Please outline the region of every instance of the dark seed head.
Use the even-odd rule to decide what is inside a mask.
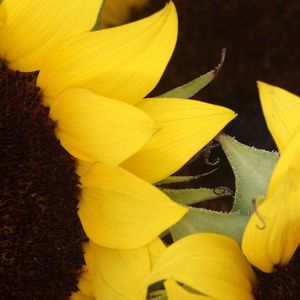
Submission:
[[[55,124],[48,116],[48,110],[41,102],[41,91],[36,85],[37,73],[24,73],[9,70],[2,60],[0,66],[0,295],[0,299],[44,300],[67,299],[77,288],[77,280],[84,262],[83,254],[81,245],[85,238],[77,213],[77,208],[79,192],[79,181],[75,171],[75,160],[61,146],[54,133]]]
[[[258,284],[255,290],[255,295],[256,299],[263,300],[293,300],[300,299],[300,249],[298,248],[290,262],[286,266],[282,267],[277,267],[275,272],[271,273],[264,273],[257,270],[256,273],[258,280]]]

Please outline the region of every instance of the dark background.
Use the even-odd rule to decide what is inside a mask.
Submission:
[[[300,86],[299,82],[300,74],[299,62],[300,56],[300,1],[264,0],[257,1],[231,0],[174,0],[179,15],[179,33],[177,46],[170,63],[161,81],[151,95],[156,95],[175,87],[181,85],[210,70],[219,63],[221,48],[227,48],[227,53],[224,65],[218,77],[208,86],[193,98],[226,106],[236,111],[239,115],[230,125],[225,128],[225,132],[236,137],[241,142],[261,148],[272,150],[276,148],[266,126],[261,109],[255,80],[261,80],[281,87],[300,95]],[[200,182],[202,186],[208,185],[225,184],[234,187],[233,178],[225,158],[221,157],[221,167],[219,172]],[[163,7],[165,1],[159,0],[152,0],[148,6],[141,12],[133,14],[135,19],[145,16]],[[184,170],[196,174],[210,169],[200,159]],[[223,155],[219,152],[213,152],[213,156]]]
[[[259,1],[229,0],[174,0],[179,15],[179,35],[176,49],[164,76],[154,93],[158,93],[180,85],[210,70],[219,63],[221,48],[227,48],[226,60],[220,75],[207,87],[193,98],[224,105],[235,110],[240,115],[226,131],[236,136],[239,140],[252,145],[269,149],[273,148],[272,140],[266,128],[261,111],[256,85],[256,80],[261,80],[284,88],[300,95],[300,86],[299,82],[300,74],[299,62],[300,58],[300,1],[264,0]],[[163,6],[166,1],[158,0],[150,0],[150,4],[141,14],[145,15],[157,10]]]

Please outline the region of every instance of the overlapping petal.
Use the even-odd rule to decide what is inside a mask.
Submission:
[[[91,280],[93,288],[93,292],[96,299],[115,300],[145,300],[147,289],[141,289],[140,284],[150,271],[151,266],[149,254],[147,246],[131,250],[116,250],[102,247],[90,242],[86,248],[85,258],[88,268],[92,270],[91,275]]]
[[[281,153],[285,150],[287,146],[290,141],[295,135],[300,128],[300,97],[297,96],[285,90],[278,87],[267,84],[262,82],[258,82],[258,86],[260,97],[261,102],[264,114],[268,127]]]
[[[296,186],[299,182],[299,177],[289,173],[274,195],[263,202],[258,208],[259,215],[253,214],[247,225],[243,238],[242,248],[248,260],[255,266],[265,272],[273,272],[275,265],[283,265],[289,262],[300,242],[300,206],[299,201],[300,191]]]
[[[146,4],[149,0],[106,0],[103,12],[102,21],[103,26],[113,26],[125,23],[128,20],[130,12],[133,7],[137,8],[141,7]]]
[[[289,144],[277,163],[270,182],[267,194],[266,199],[258,208],[258,213],[252,215],[244,233],[242,247],[245,254],[251,263],[265,272],[272,272],[274,269],[274,265],[288,263],[294,253],[300,242],[300,189],[299,185],[300,179],[300,167],[297,162],[299,157],[300,149],[300,133],[299,131]]]
[[[159,281],[167,279],[173,279],[180,283],[185,285],[204,295],[218,299],[253,299],[252,293],[252,286],[255,281],[255,276],[253,271],[243,255],[235,241],[227,237],[214,234],[194,234],[176,242],[172,245],[160,256],[149,275],[145,280],[144,284],[147,286]]]
[[[155,239],[147,245],[132,250],[118,250],[101,247],[90,241],[85,250],[85,258],[90,275],[93,294],[96,299],[121,300],[144,300],[149,286],[158,281],[164,281],[169,300],[177,300],[232,299],[253,299],[252,293],[252,286],[255,282],[255,276],[253,271],[235,242],[229,238],[214,234],[195,234],[176,242],[168,248],[162,245],[159,239]],[[154,265],[151,261],[152,249],[159,249],[159,254],[155,260]],[[185,284],[184,288],[178,284]]]
[[[166,247],[162,240],[160,238],[156,238],[147,245],[150,257],[151,265],[152,266],[154,265],[161,254],[165,251]]]
[[[71,297],[71,300],[95,300],[95,298],[94,297],[90,297],[79,291],[79,292],[74,293]]]
[[[138,109],[121,101],[111,99],[94,94],[86,90],[80,89],[70,89],[59,96],[51,106],[50,111],[50,117],[57,122],[57,128],[56,133],[64,148],[75,157],[84,161],[101,161],[114,167],[134,153],[158,130],[158,126],[145,113]]]
[[[61,40],[90,30],[94,25],[100,8],[102,4],[102,0],[66,0],[62,1],[58,0],[45,1],[37,0],[4,0],[1,4],[1,9],[5,9],[6,19],[4,26],[0,30],[0,53],[1,57],[7,60],[11,68],[23,71],[35,71],[39,69],[46,56],[53,47]]]
[[[86,296],[92,298],[94,297],[93,290],[93,288],[91,278],[91,271],[85,266],[80,276],[80,280],[77,285],[78,289]]]
[[[135,104],[151,91],[158,82],[169,60],[175,45],[177,34],[177,17],[174,4],[171,2],[159,12],[147,18],[119,27],[92,32],[75,37],[59,44],[55,48],[47,58],[41,69],[38,79],[38,84],[43,90],[48,103],[66,89],[72,87],[86,88],[98,94],[126,101],[131,104]]]
[[[143,100],[137,107],[145,112],[160,124],[161,130],[149,140],[147,144],[122,164],[124,168],[147,181],[152,183],[160,181],[176,171],[180,168],[223,129],[224,126],[235,117],[235,113],[226,108],[194,100],[172,99],[153,99]]]
[[[126,249],[138,247],[147,244],[162,232],[181,219],[183,215],[187,212],[187,209],[170,200],[167,196],[156,188],[126,171],[120,168],[111,168],[99,163],[93,166],[88,173],[81,178],[82,189],[81,200],[79,206],[79,216],[84,229],[90,239],[96,243],[103,246],[119,249]]]
[[[81,294],[78,297],[83,294],[90,297],[96,297],[97,299],[120,300],[145,300],[147,289],[141,287],[142,282],[149,273],[153,264],[153,259],[156,260],[166,248],[159,238],[156,238],[147,245],[135,249],[125,250],[119,250],[106,248],[99,246],[92,242],[85,245],[85,258],[89,272],[85,272],[81,275],[78,286]]]

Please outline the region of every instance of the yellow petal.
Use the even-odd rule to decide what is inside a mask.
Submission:
[[[159,123],[162,128],[156,135],[151,138],[143,148],[123,163],[121,166],[147,181],[152,183],[157,182],[165,178],[179,169],[223,129],[226,124],[235,117],[235,113],[226,108],[194,100],[172,99],[146,99],[137,106]]]
[[[146,246],[131,250],[116,250],[102,247],[90,242],[89,245],[86,249],[86,254],[85,256],[88,269],[92,268],[93,272],[91,278],[94,294],[96,299],[111,300],[145,300],[147,289],[141,289],[140,285],[150,270],[150,260],[148,250]]]
[[[283,152],[287,146],[289,142],[300,128],[300,97],[278,87],[267,84],[262,82],[258,82],[259,93],[262,106],[266,121],[269,129],[277,145],[280,152]]]
[[[120,168],[110,168],[100,163],[94,165],[86,175],[81,178],[82,188],[81,198],[79,206],[79,215],[84,229],[90,239],[96,243],[102,246],[119,249],[126,249],[139,247],[148,243],[158,236],[162,232],[181,219],[183,215],[187,212],[187,209],[170,200],[167,196],[158,189]]]
[[[297,173],[300,173],[300,164],[296,163],[299,159],[300,147],[300,130],[290,141],[288,146],[285,150],[281,155],[274,169],[269,185],[267,193],[267,198],[268,198],[273,195],[276,190],[278,187],[283,181],[286,175],[289,171],[291,167],[296,170]]]
[[[235,299],[239,300],[254,299],[251,293],[253,284],[255,280],[255,276],[253,271],[243,255],[235,241],[227,237],[215,234],[205,233],[200,234],[194,234],[176,242],[172,245],[159,257],[150,274],[146,279],[144,283],[146,286],[162,280],[171,278],[189,287],[202,294],[219,299],[226,299],[231,300]]]
[[[95,298],[94,297],[90,297],[79,291],[80,292],[76,292],[71,295],[71,300],[95,300]]]
[[[133,7],[135,8],[139,8],[146,4],[149,0],[106,0],[101,21],[102,21],[103,26],[107,27],[108,26],[113,26],[118,25],[124,23],[128,20],[130,13]]]
[[[188,291],[184,288],[179,285],[174,279],[169,279],[164,282],[164,285],[166,289],[168,297],[168,300],[211,300],[216,299],[211,297],[203,295],[192,293]]]
[[[65,1],[57,0],[46,1],[36,0],[4,0],[1,5],[6,10],[6,20],[5,24],[0,31],[0,53],[1,57],[7,60],[11,68],[23,71],[34,71],[39,69],[50,49],[63,39],[88,31],[94,26],[102,0],[63,0]]]
[[[84,34],[62,43],[50,54],[42,68],[38,78],[38,84],[48,99],[55,97],[67,88],[74,87],[83,87],[102,95],[122,100],[132,104],[136,103],[151,91],[158,82],[169,60],[175,45],[177,33],[177,17],[174,5],[171,1],[166,7],[159,12],[145,19],[119,27]]]
[[[87,268],[80,276],[79,281],[77,285],[78,289],[85,295],[91,298],[93,298],[94,294],[93,293],[93,289],[91,279],[91,275],[88,271],[88,269]]]
[[[153,121],[143,112],[136,108],[123,102],[103,97],[81,89],[71,89],[59,96],[50,108],[50,117],[57,122],[57,128],[56,133],[63,147],[76,158],[86,161],[101,161],[110,165],[115,166],[137,151],[157,130],[157,128]]]
[[[0,5],[0,29],[1,31],[1,27],[5,24],[6,18],[6,13],[5,9],[3,5]]]
[[[277,188],[258,208],[258,214],[254,213],[251,217],[248,223],[243,237],[242,246],[243,251],[251,264],[265,272],[272,272],[274,269],[274,265],[283,265],[289,262],[300,242],[300,189],[299,185],[300,179],[300,173],[293,168],[291,168],[284,177]]]
[[[162,240],[161,239],[157,237],[152,242],[148,244],[148,248],[151,262],[151,266],[153,266],[160,255],[165,251],[166,247]]]
[[[90,169],[94,164],[96,162],[88,162],[77,159],[76,162],[76,174],[81,177],[82,176],[86,174],[87,174]]]

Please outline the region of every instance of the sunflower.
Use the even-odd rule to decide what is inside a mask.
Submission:
[[[1,181],[0,196],[1,214],[0,267],[1,273],[0,288],[3,299],[65,299],[81,287],[84,276],[90,276],[89,265],[85,265],[83,245],[94,245],[116,249],[130,249],[145,246],[182,217],[187,209],[177,204],[151,184],[175,172],[196,153],[234,117],[234,113],[228,109],[192,100],[170,99],[143,99],[158,82],[174,49],[177,33],[177,17],[174,5],[171,1],[158,13],[137,22],[111,29],[93,31],[102,2],[98,0],[41,1],[37,0],[3,0],[0,7],[0,93]],[[85,300],[85,296],[77,293],[76,297]]]

